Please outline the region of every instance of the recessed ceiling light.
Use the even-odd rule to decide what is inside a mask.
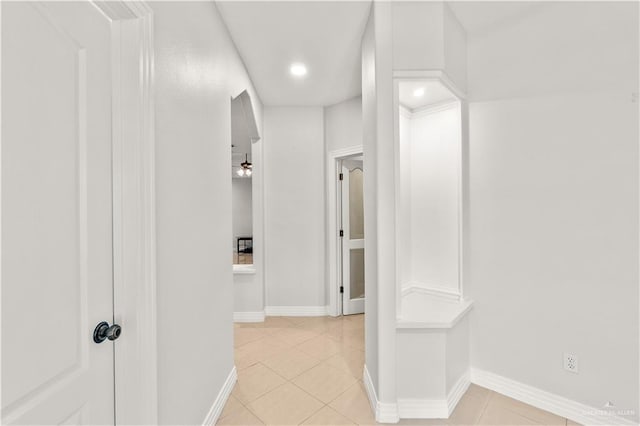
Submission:
[[[290,66],[290,72],[292,75],[297,77],[301,77],[307,74],[307,69],[305,65],[301,63],[295,63]]]
[[[421,87],[415,90],[414,89],[413,96],[416,97],[422,97],[425,93],[425,89]]]

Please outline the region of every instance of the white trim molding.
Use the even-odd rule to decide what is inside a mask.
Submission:
[[[399,115],[409,119],[413,118],[412,117],[412,111],[407,107],[401,104],[399,104]]]
[[[460,105],[461,101],[457,100],[446,100],[441,102],[417,108],[411,110],[411,118],[416,118],[421,117],[455,108],[456,108]]]
[[[399,417],[403,419],[447,419],[449,415],[447,401],[446,399],[398,399],[398,405]]]
[[[468,389],[471,383],[470,376],[470,371],[468,371],[462,375],[454,385],[449,392],[447,396],[447,403],[448,415],[450,416],[453,412],[461,399]]]
[[[203,426],[210,426],[215,425],[234,387],[237,380],[237,371],[235,366],[234,366],[228,376],[212,405],[203,422]]]
[[[329,152],[329,156],[336,159],[345,158],[364,154],[363,153],[363,145],[355,145],[353,146],[331,151]]]
[[[429,295],[444,300],[457,302],[461,300],[461,295],[459,291],[454,290],[444,287],[431,285],[427,285],[417,282],[409,282],[402,287],[401,296],[403,297],[413,293]]]
[[[382,423],[398,423],[400,419],[398,411],[398,403],[385,403],[378,401],[375,416],[377,422]]]
[[[378,400],[376,392],[374,387],[369,372],[365,363],[363,370],[363,383],[373,412],[375,413],[377,408]]]
[[[471,382],[535,407],[584,425],[637,425],[637,423],[621,416],[614,409],[602,408],[595,408],[569,399],[490,372],[471,367]]]
[[[258,311],[254,312],[234,312],[233,316],[234,322],[239,323],[257,323],[265,321],[265,311]]]
[[[234,264],[233,267],[233,274],[236,275],[255,275],[256,273],[256,269],[254,265],[252,264]]]
[[[371,378],[365,363],[363,370],[363,382],[372,410],[374,413],[376,421],[380,423],[397,423],[400,418],[397,403],[384,403],[379,401]]]
[[[417,303],[409,303],[414,308],[411,310],[405,308],[396,319],[396,327],[398,330],[403,329],[450,329],[456,326],[473,307],[473,300],[468,300],[452,301],[436,297],[428,296],[430,300],[428,309],[416,309]],[[411,295],[417,293],[410,293],[402,298],[404,299],[413,297]],[[421,301],[426,303],[426,300]]]
[[[153,70],[154,66],[154,30],[153,11],[145,1],[112,0],[92,3],[111,21],[112,119],[112,169],[114,322],[122,324],[124,332],[115,348],[116,362],[114,372],[116,386],[115,403],[117,407],[115,424],[158,424],[157,372],[156,287],[155,159]]]
[[[459,87],[445,72],[440,69],[434,69],[430,70],[393,70],[393,78],[407,80],[415,79],[424,80],[439,80],[459,98],[462,100],[467,98],[466,92]]]
[[[399,417],[403,419],[447,419],[452,414],[461,398],[470,386],[470,373],[468,372],[459,378],[450,391],[445,399],[398,399],[398,407]]]
[[[265,312],[266,316],[302,316],[300,317],[309,316],[326,316],[328,313],[328,306],[265,306]]]
[[[400,115],[404,117],[409,119],[416,118],[452,109],[460,105],[461,101],[457,99],[453,100],[449,99],[437,103],[419,107],[411,109],[401,104],[399,106]]]
[[[326,162],[326,207],[327,227],[328,263],[327,286],[328,286],[329,302],[327,314],[333,316],[337,316],[341,315],[339,295],[339,289],[341,280],[339,267],[340,263],[340,240],[338,236],[338,227],[340,222],[338,208],[339,203],[338,198],[340,195],[338,192],[338,176],[340,172],[338,161],[350,157],[363,154],[363,145],[357,145],[355,146],[336,150],[328,152]]]

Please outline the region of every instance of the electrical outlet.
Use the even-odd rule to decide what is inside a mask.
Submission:
[[[578,374],[579,370],[578,363],[578,358],[574,355],[566,353],[564,353],[564,369],[570,372]]]

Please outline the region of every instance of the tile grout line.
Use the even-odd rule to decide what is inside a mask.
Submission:
[[[301,422],[302,423],[310,418],[326,407],[334,411],[346,419],[357,424],[354,420],[329,406],[330,403],[336,400],[359,383],[358,378],[353,376],[350,371],[345,371],[342,369],[326,363],[325,367],[343,374],[356,380],[357,381],[340,393],[327,403],[319,399],[292,381],[317,367],[324,364],[330,359],[338,355],[346,353],[345,349],[362,352],[361,347],[356,347],[344,342],[342,338],[332,336],[329,332],[328,328],[324,328],[322,332],[317,332],[316,329],[306,329],[301,327],[307,320],[302,320],[296,324],[283,317],[284,321],[289,321],[292,326],[288,327],[275,327],[273,328],[291,329],[308,332],[314,335],[290,346],[286,348],[283,352],[294,349],[315,360],[314,364],[290,379],[284,377],[275,370],[264,363],[265,359],[261,359],[250,365],[243,368],[243,370],[259,365],[268,370],[285,382],[245,403],[237,397],[233,396],[239,403],[260,421],[265,422],[249,405],[287,384],[291,384],[304,394],[322,404],[318,409],[314,411]],[[340,349],[336,352],[328,356],[321,359],[314,356],[298,348],[303,344],[319,337],[325,337],[340,345]],[[273,338],[278,338],[278,332],[271,333],[266,330],[263,332],[269,336],[264,336],[248,341],[237,347],[234,346],[234,353],[245,345],[262,340],[268,345],[268,339]],[[265,329],[265,327],[255,327],[254,329]],[[284,343],[289,344],[286,340],[280,338]],[[349,328],[357,331],[359,327]],[[279,354],[274,354],[271,358]],[[224,417],[228,417],[232,414],[230,414]]]
[[[493,397],[494,392],[490,390],[489,391],[489,395],[483,405],[482,410],[480,410],[480,414],[477,419],[475,423],[480,424],[481,421],[483,416],[485,413],[488,406],[490,402]]]
[[[264,367],[271,371],[279,377],[286,381],[285,382],[264,393],[257,397],[244,406],[255,416],[265,424],[267,424],[265,420],[258,415],[249,405],[254,402],[272,392],[282,387],[287,384],[290,384],[295,387],[308,396],[314,399],[322,404],[322,405],[319,409],[315,411],[308,417],[303,420],[303,422],[312,416],[316,413],[323,408],[329,404],[325,403],[298,386],[292,380],[305,373],[301,373],[297,376],[290,380],[283,377],[277,372],[266,365],[260,361],[256,364],[260,364]],[[315,366],[305,371],[305,372],[315,367]]]
[[[328,404],[335,401],[343,395],[353,387],[359,385],[358,381],[341,393]],[[337,412],[352,422],[357,425],[360,425],[360,423],[343,413],[337,410],[335,411]],[[375,415],[374,417],[374,422],[375,420]]]
[[[509,406],[499,406],[497,407],[506,410],[510,412],[533,422],[539,425],[547,425],[547,423],[541,421],[533,418],[529,415],[520,411]],[[490,390],[490,395],[485,404],[481,413],[480,417],[477,422],[479,422],[489,406],[493,400],[494,395],[503,395],[496,392]],[[568,424],[568,419],[557,416],[563,419],[565,426]]]

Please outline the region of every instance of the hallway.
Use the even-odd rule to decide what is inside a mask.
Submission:
[[[640,0],[612,1],[376,0],[158,0],[58,1],[0,0],[1,69],[0,182],[0,425],[377,425],[559,425],[640,426]]]
[[[376,425],[362,381],[364,358],[364,314],[341,317],[267,317],[264,323],[235,323],[235,361],[238,372],[238,381],[218,421],[219,425],[301,424],[310,425]],[[447,420],[400,420],[400,425],[474,424],[497,425],[569,425],[573,423],[565,419],[472,384],[461,400],[451,418]]]

